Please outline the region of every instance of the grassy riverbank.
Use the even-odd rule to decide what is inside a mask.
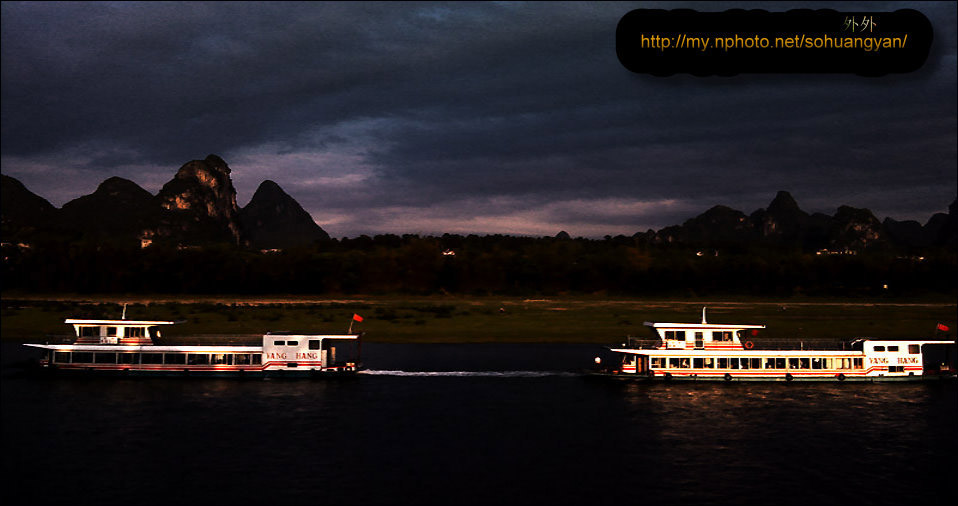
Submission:
[[[258,335],[268,331],[285,330],[304,333],[345,333],[354,312],[365,319],[353,328],[366,331],[368,340],[382,342],[544,342],[615,343],[627,335],[648,337],[643,321],[699,322],[703,305],[707,306],[710,323],[755,323],[769,326],[760,337],[767,339],[844,339],[863,336],[883,338],[932,337],[939,321],[955,330],[956,310],[955,301],[849,301],[833,300],[737,301],[691,300],[678,301],[568,297],[534,299],[493,297],[397,297],[379,296],[342,299],[262,297],[48,297],[3,297],[1,337],[6,340],[37,340],[70,331],[63,321],[67,317],[119,318],[123,303],[128,303],[127,318],[183,321],[164,333],[171,337],[201,335]]]

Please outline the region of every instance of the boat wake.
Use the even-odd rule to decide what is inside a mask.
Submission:
[[[528,370],[506,371],[415,371],[393,370],[361,370],[358,374],[377,376],[396,376],[419,377],[486,377],[509,378],[529,378],[552,377],[575,377],[580,375],[578,373],[565,371],[538,371]]]

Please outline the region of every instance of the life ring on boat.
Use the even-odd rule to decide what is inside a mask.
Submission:
[[[790,382],[791,381],[794,379],[792,375],[790,373],[786,373],[785,378],[785,380]]]
[[[755,346],[754,345],[751,341],[746,341],[744,344],[744,348],[747,349],[751,349]]]
[[[837,381],[844,381],[846,378],[844,374],[842,373],[840,373],[835,377],[839,380]]]
[[[724,376],[724,380],[727,381],[731,381],[732,379],[732,378],[731,374],[727,373],[725,373]]]

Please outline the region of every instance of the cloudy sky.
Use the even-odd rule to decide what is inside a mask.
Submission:
[[[490,233],[552,235],[561,230],[587,237],[633,233],[679,223],[719,203],[748,212],[767,205],[778,190],[789,190],[804,210],[832,213],[839,204],[868,207],[879,217],[925,221],[956,198],[956,91],[956,7],[954,3],[635,3],[225,3],[2,3],[2,170],[57,206],[91,192],[113,174],[130,179],[154,193],[186,162],[215,152],[230,164],[241,207],[264,178],[278,182],[334,237],[381,233]],[[616,60],[614,29],[625,12],[642,7],[720,10],[734,7],[784,9],[825,7],[851,11],[890,11],[908,6],[929,17],[935,36],[928,62],[917,72],[872,79],[850,75],[742,75],[730,78],[679,76],[660,78],[630,73]]]

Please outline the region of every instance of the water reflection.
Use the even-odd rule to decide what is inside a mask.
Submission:
[[[3,473],[17,484],[11,502],[30,502],[30,490],[43,489],[48,503],[71,503],[80,493],[87,502],[125,504],[151,490],[143,502],[248,504],[262,502],[313,504],[318,496],[331,503],[420,504],[475,503],[589,504],[634,503],[638,495],[666,503],[731,503],[936,502],[947,496],[958,442],[956,384],[774,383],[639,383],[594,381],[569,373],[586,349],[573,347],[477,347],[446,362],[443,348],[388,346],[389,358],[373,365],[383,373],[363,375],[348,381],[197,379],[3,379]],[[128,468],[132,460],[149,458],[150,471],[103,489],[102,476],[107,470]],[[412,369],[403,353],[439,360]],[[264,493],[256,483],[290,484]],[[56,486],[49,485],[50,474],[58,476]]]

